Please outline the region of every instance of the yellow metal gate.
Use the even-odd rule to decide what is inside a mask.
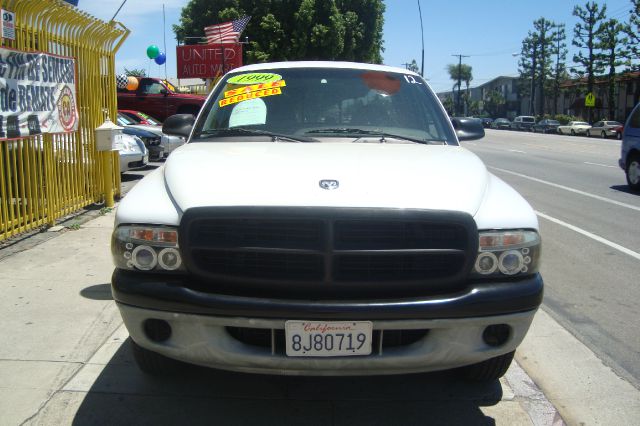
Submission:
[[[44,225],[52,225],[58,219],[91,204],[104,201],[103,166],[96,149],[94,129],[104,122],[106,110],[113,121],[117,110],[115,79],[115,54],[130,32],[121,23],[100,21],[60,0],[0,0],[0,8],[15,13],[15,40],[2,38],[1,46],[22,51],[37,51],[76,58],[77,75],[77,105],[79,116],[78,131],[65,134],[47,134],[0,142],[0,241],[19,233]],[[119,157],[117,151],[112,151],[113,171],[111,182],[117,196],[120,191]]]

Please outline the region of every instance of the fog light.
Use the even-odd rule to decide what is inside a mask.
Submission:
[[[135,267],[142,270],[150,270],[154,268],[157,263],[157,255],[153,249],[148,246],[142,245],[135,248],[132,253],[132,261]]]
[[[496,325],[491,325],[485,328],[482,336],[485,343],[490,346],[496,347],[504,345],[508,341],[511,334],[511,327],[506,324],[494,324]]]
[[[163,320],[157,319],[146,319],[143,324],[144,331],[147,337],[151,340],[155,342],[162,342],[168,340],[172,334],[172,330],[168,322]]]

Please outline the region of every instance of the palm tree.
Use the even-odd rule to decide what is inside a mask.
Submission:
[[[455,91],[456,87],[458,88],[458,95],[456,95],[456,99],[457,99],[455,112],[457,115],[460,101],[459,89],[460,91],[459,82],[464,82],[466,87],[467,96],[466,97],[468,100],[469,96],[469,87],[470,83],[473,79],[472,72],[472,66],[465,64],[447,64],[447,70],[449,74],[451,79],[455,81],[452,91]]]

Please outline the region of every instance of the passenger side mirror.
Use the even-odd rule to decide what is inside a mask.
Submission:
[[[485,134],[484,128],[481,121],[477,119],[473,118],[459,117],[451,117],[451,121],[454,128],[459,141],[475,140],[483,138]]]
[[[177,114],[169,117],[164,121],[162,128],[162,132],[169,135],[175,136],[179,136],[187,138],[190,134],[193,126],[195,122],[195,117],[191,114]]]

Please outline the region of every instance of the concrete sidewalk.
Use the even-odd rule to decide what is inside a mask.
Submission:
[[[389,424],[477,424],[540,425],[563,424],[560,414],[516,362],[501,381],[484,385],[471,385],[457,380],[447,373],[384,377],[340,378],[309,378],[250,375],[208,370],[196,367],[188,368],[178,376],[159,379],[143,375],[134,364],[128,345],[128,336],[111,296],[109,284],[112,269],[109,245],[114,213],[110,212],[80,226],[77,230],[65,229],[56,236],[24,251],[17,250],[0,260],[1,321],[3,325],[0,335],[0,425],[37,424],[230,424],[316,424],[320,425]],[[523,361],[536,371],[542,382],[548,381],[536,366],[542,359],[529,356],[539,350],[525,341],[526,352]],[[537,339],[546,337],[534,324],[531,334]],[[633,400],[635,394],[630,390],[626,395]],[[624,416],[636,414],[633,407]]]

